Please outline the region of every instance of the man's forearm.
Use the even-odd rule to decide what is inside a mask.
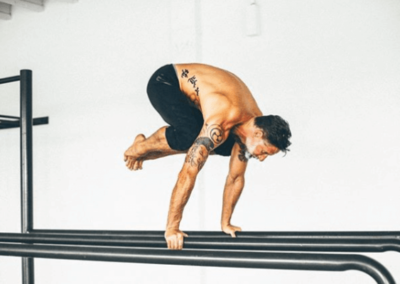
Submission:
[[[198,172],[200,171],[207,159],[211,149],[210,145],[210,139],[202,137],[199,137],[189,150],[185,160],[185,163],[179,175],[178,180],[174,188],[171,199],[167,225],[167,229],[179,229],[179,225],[182,218],[184,208],[188,200],[193,189]]]
[[[222,227],[230,225],[232,215],[235,207],[244,187],[244,177],[242,176],[238,177],[234,179],[229,176],[228,177],[225,186],[223,200],[223,206],[221,220],[221,225]]]
[[[182,249],[183,245],[183,238],[188,235],[179,230],[180,223],[182,219],[183,211],[193,189],[198,172],[201,170],[211,151],[219,144],[223,142],[222,135],[223,132],[219,125],[211,125],[209,128],[207,122],[201,132],[202,135],[195,140],[192,146],[188,151],[185,162],[173,191],[171,199],[166,231],[164,235],[169,249]]]
[[[167,225],[167,229],[178,229],[182,218],[184,208],[189,198],[194,186],[196,178],[196,175],[190,174],[184,169],[180,172],[178,180],[174,188],[171,199],[169,209]]]

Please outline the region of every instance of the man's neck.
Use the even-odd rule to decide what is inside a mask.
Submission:
[[[250,134],[251,136],[252,129],[254,126],[254,119],[250,119],[245,122],[241,124],[240,124],[233,129],[233,133],[238,137],[243,144],[245,144],[246,140],[246,139]]]

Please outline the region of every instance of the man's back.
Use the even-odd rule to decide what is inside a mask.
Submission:
[[[224,129],[230,129],[236,125],[246,121],[253,117],[263,115],[248,88],[237,76],[230,72],[225,70],[208,65],[202,64],[175,64],[181,91],[186,94],[191,101],[201,110],[205,121],[212,117],[222,121]]]

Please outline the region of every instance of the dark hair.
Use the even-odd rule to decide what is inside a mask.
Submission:
[[[273,145],[281,151],[285,153],[290,150],[287,148],[292,144],[289,140],[291,137],[291,132],[288,123],[279,116],[275,115],[270,115],[266,116],[260,116],[255,118],[254,125],[264,131],[265,138]]]

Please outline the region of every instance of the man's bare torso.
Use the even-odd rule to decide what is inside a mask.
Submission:
[[[248,88],[236,75],[225,70],[208,65],[200,64],[174,64],[176,69],[181,91],[201,110],[205,121],[211,120],[219,120],[222,126],[225,130],[229,130],[233,127],[254,117],[263,115],[262,113]]]

